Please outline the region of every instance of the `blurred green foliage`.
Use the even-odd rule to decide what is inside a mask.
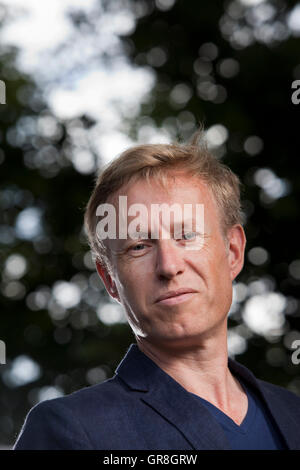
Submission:
[[[131,65],[150,68],[156,77],[155,85],[144,101],[137,117],[124,113],[123,122],[132,139],[142,140],[153,127],[165,130],[175,139],[188,139],[201,121],[210,132],[211,139],[220,141],[212,150],[238,174],[242,181],[247,240],[246,265],[238,279],[237,300],[229,318],[229,327],[233,338],[244,339],[245,346],[235,356],[259,377],[300,392],[299,367],[291,363],[291,341],[300,337],[299,315],[300,251],[298,246],[299,192],[300,187],[298,146],[300,107],[291,103],[291,82],[300,77],[299,39],[288,31],[286,19],[295,2],[269,1],[251,7],[235,0],[223,2],[149,0],[127,2],[136,15],[136,28],[130,35],[122,37],[125,52]],[[94,185],[94,176],[79,173],[72,163],[73,136],[90,128],[95,124],[88,115],[62,121],[48,108],[43,92],[31,77],[20,72],[16,65],[17,50],[2,50],[0,57],[0,78],[6,82],[6,105],[0,105],[0,218],[1,306],[2,316],[0,336],[7,346],[7,365],[0,365],[0,442],[12,445],[28,411],[38,400],[60,393],[68,393],[110,377],[134,337],[126,323],[100,321],[99,310],[113,306],[92,266],[82,227],[84,209]],[[253,297],[270,311],[282,302],[281,312],[285,321],[276,329],[255,331],[243,313],[246,305]],[[13,374],[18,367],[30,370],[34,380],[21,382],[22,373]],[[65,291],[67,301],[60,300]]]

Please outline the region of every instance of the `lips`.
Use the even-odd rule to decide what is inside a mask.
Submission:
[[[193,293],[197,292],[196,290],[189,288],[181,288],[181,289],[170,291],[166,292],[168,293],[163,294],[156,299],[155,303],[159,302],[166,299],[173,298],[180,296],[184,294]]]

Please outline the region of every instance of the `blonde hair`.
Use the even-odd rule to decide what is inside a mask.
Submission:
[[[110,265],[108,251],[102,240],[98,239],[96,232],[97,221],[96,210],[99,205],[106,202],[111,197],[122,187],[137,180],[145,180],[149,183],[152,178],[166,186],[166,178],[170,176],[169,170],[180,170],[186,175],[198,178],[208,185],[211,191],[221,215],[221,225],[224,235],[229,228],[236,224],[244,225],[240,199],[240,180],[230,169],[209,152],[202,138],[202,130],[199,130],[189,144],[151,144],[135,146],[125,151],[117,158],[105,166],[99,174],[92,194],[86,208],[84,219],[86,231],[93,258],[109,269]]]

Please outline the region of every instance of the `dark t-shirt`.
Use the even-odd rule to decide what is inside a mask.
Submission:
[[[222,411],[206,400],[196,395],[195,396],[205,405],[212,415],[222,427],[230,444],[231,449],[238,450],[277,450],[288,449],[279,430],[270,413],[264,404],[262,400],[254,390],[239,377],[238,379],[242,385],[248,397],[248,408],[247,413],[242,423],[238,425]]]

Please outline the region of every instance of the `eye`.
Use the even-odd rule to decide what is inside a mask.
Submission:
[[[135,245],[133,247],[129,248],[134,251],[141,251],[141,248],[142,250],[145,246],[146,248],[146,245],[142,243]]]
[[[196,232],[186,232],[188,233],[183,233],[183,237],[182,238],[187,241],[192,240],[195,238],[196,238],[197,234]]]
[[[148,250],[150,245],[147,243],[143,242],[139,242],[132,245],[128,248],[128,254],[129,252],[132,256],[136,256],[145,254]]]

